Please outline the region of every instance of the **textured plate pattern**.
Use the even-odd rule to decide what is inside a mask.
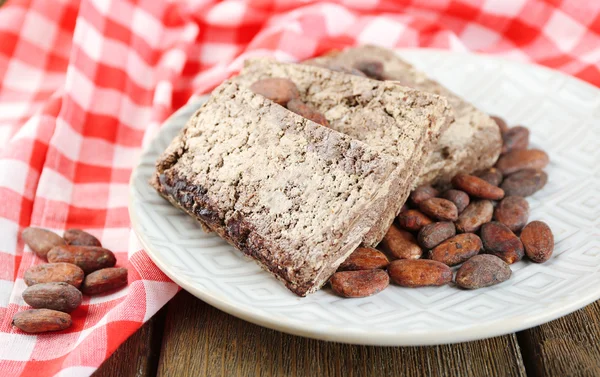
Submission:
[[[286,332],[323,339],[362,344],[407,345],[450,343],[499,335],[538,325],[578,309],[600,297],[600,90],[580,81],[547,69],[481,56],[437,51],[401,50],[400,54],[485,111],[503,116],[512,124],[524,124],[532,129],[532,145],[546,150],[551,157],[548,185],[530,199],[531,220],[542,219],[551,226],[557,242],[554,257],[543,266],[522,261],[512,266],[513,275],[509,281],[494,287],[473,291],[464,291],[451,286],[432,288],[409,289],[392,286],[376,296],[362,299],[340,299],[326,289],[302,299],[295,296],[268,274],[216,236],[204,233],[195,222],[160,198],[147,183],[157,157],[200,104],[192,103],[179,111],[168,121],[142,158],[132,177],[130,211],[134,228],[150,256],[162,270],[185,289],[218,308],[255,323]]]

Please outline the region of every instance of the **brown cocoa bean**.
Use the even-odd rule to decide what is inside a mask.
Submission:
[[[530,133],[528,129],[524,127],[520,126],[516,126],[511,128],[503,134],[503,139],[502,154],[515,150],[522,150],[527,149],[529,142],[529,137]]]
[[[103,268],[112,267],[116,264],[116,259],[113,253],[109,250],[101,247],[81,246],[56,246],[47,254],[48,262],[55,263],[61,262],[74,264],[80,267],[86,274]]]
[[[84,294],[91,295],[97,294],[113,290],[113,289],[120,288],[127,285],[128,275],[127,269],[123,268],[105,268],[91,273],[86,276],[82,285],[82,291]]]
[[[456,207],[459,214],[469,205],[470,201],[469,197],[466,192],[459,190],[451,189],[445,191],[441,196],[445,199],[449,200],[454,203]]]
[[[507,226],[512,231],[516,233],[522,229],[527,223],[529,215],[529,204],[524,198],[517,196],[507,196],[496,206],[494,214],[495,220]]]
[[[362,72],[368,77],[377,80],[384,80],[384,67],[382,62],[375,60],[361,60],[354,63],[354,68],[355,68]]]
[[[502,172],[498,169],[493,167],[488,169],[487,169],[477,174],[478,177],[489,183],[494,186],[499,186],[503,180],[503,176]]]
[[[503,155],[499,159],[496,164],[496,166],[505,176],[521,170],[528,169],[535,169],[540,170],[547,166],[549,162],[549,157],[544,151],[537,149],[533,149],[529,150],[514,150]]]
[[[437,222],[424,226],[418,234],[418,241],[421,246],[426,249],[432,249],[444,241],[452,237],[456,234],[455,224],[451,222]]]
[[[68,245],[89,246],[96,246],[101,247],[101,243],[95,236],[80,229],[69,229],[64,232],[63,237]]]
[[[523,245],[520,240],[510,229],[500,222],[493,221],[483,225],[481,228],[481,237],[484,248],[487,252],[498,257],[508,264],[512,264],[522,259],[524,255],[524,250]]]
[[[315,109],[301,101],[300,99],[293,99],[288,102],[287,106],[288,110],[289,110],[309,120],[327,127],[330,125],[324,115]]]
[[[388,267],[388,272],[392,281],[397,284],[404,287],[411,287],[440,286],[449,283],[452,279],[452,270],[446,265],[437,261],[431,260],[395,260]]]
[[[49,309],[69,313],[78,307],[81,303],[82,299],[82,295],[80,291],[72,285],[62,282],[53,282],[51,283],[43,283],[34,285],[27,288],[22,295],[25,302],[34,308],[39,309]]]
[[[423,213],[435,219],[443,221],[455,221],[458,217],[458,210],[455,204],[449,200],[441,198],[431,198],[421,202],[419,207]]]
[[[77,288],[81,287],[84,277],[84,271],[76,265],[69,263],[48,263],[44,264],[33,266],[24,272],[24,280],[27,286],[31,286],[36,284],[56,282],[62,282],[67,283]]]
[[[375,270],[345,271],[337,272],[331,277],[330,282],[333,291],[339,296],[351,298],[357,298],[370,296],[378,293],[385,289],[389,284],[389,277],[386,271],[379,269],[373,269]]]
[[[388,258],[380,251],[372,248],[364,247],[359,247],[339,266],[338,271],[344,271],[367,270],[385,268],[389,263]]]
[[[383,251],[388,253],[391,257],[399,259],[419,259],[422,254],[422,250],[416,241],[415,237],[410,233],[397,227],[393,223],[380,243],[379,246]]]
[[[509,265],[499,258],[493,255],[487,254],[483,254],[474,256],[465,262],[459,269],[456,274],[455,283],[460,287],[467,289],[476,289],[491,286],[505,281],[509,279],[512,273]]]
[[[433,198],[438,196],[440,192],[436,189],[431,186],[427,185],[423,185],[418,187],[413,191],[411,193],[409,198],[411,203],[415,206],[419,206],[422,202],[428,199]]]
[[[24,229],[21,235],[24,241],[34,253],[40,257],[45,258],[47,254],[54,246],[65,245],[65,240],[55,233],[45,229],[33,227],[29,227]]]
[[[530,260],[537,263],[542,263],[547,261],[552,255],[554,248],[554,239],[553,234],[549,226],[545,223],[541,221],[532,221],[523,228],[520,237],[525,249],[525,253]]]
[[[492,220],[494,207],[490,200],[474,200],[469,205],[459,216],[458,220],[456,222],[456,228],[459,233],[472,233],[477,231],[484,224]]]
[[[46,309],[32,309],[16,313],[13,318],[12,324],[23,331],[30,333],[37,333],[63,330],[71,326],[72,323],[70,314],[58,311]]]
[[[547,182],[548,178],[547,174],[541,170],[531,169],[524,169],[508,176],[501,185],[501,188],[505,191],[505,195],[528,197],[544,187]]]
[[[432,220],[424,214],[418,210],[410,209],[400,213],[396,218],[398,225],[402,228],[406,230],[413,231],[418,231],[424,226],[432,223]]]
[[[462,190],[472,196],[483,199],[498,200],[504,198],[504,191],[498,187],[492,185],[486,181],[476,176],[464,174],[457,174],[452,180],[452,184],[457,188]]]
[[[300,94],[295,84],[291,80],[284,78],[265,78],[255,82],[250,86],[250,90],[255,93],[261,95],[274,102],[282,106],[286,106],[290,100],[298,98]]]
[[[482,241],[478,236],[472,233],[463,233],[455,236],[443,242],[430,251],[429,255],[429,259],[443,263],[449,266],[453,266],[462,263],[478,253],[482,248]]]
[[[509,129],[509,128],[505,120],[502,118],[498,116],[491,116],[491,117],[495,122],[498,126],[501,133],[502,134],[508,131]]]

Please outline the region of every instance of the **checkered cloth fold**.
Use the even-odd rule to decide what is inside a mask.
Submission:
[[[393,47],[418,46],[484,52],[547,65],[600,86],[600,1],[558,0],[433,0],[429,1],[351,0],[321,3],[293,0],[210,1],[198,0],[185,2],[146,0],[8,0],[0,9],[0,375],[5,376],[82,376],[91,374],[113,351],[174,295],[179,288],[153,265],[132,234],[127,209],[129,176],[142,147],[154,136],[161,123],[194,94],[205,93],[239,69],[245,57],[271,54],[284,61],[310,58],[331,49],[367,43]],[[12,315],[28,308],[21,298],[24,270],[41,262],[23,243],[18,234],[29,225],[48,228],[60,232],[69,227],[83,228],[98,237],[106,247],[116,252],[119,266],[130,268],[129,288],[109,295],[85,298],[82,306],[73,312],[73,327],[60,333],[30,336],[11,326]]]

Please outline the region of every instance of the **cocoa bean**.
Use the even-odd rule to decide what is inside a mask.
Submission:
[[[287,104],[287,109],[301,116],[314,122],[322,125],[327,127],[330,125],[324,115],[317,110],[306,104],[299,99],[291,99]]]
[[[58,331],[63,330],[71,326],[72,322],[69,314],[58,311],[46,309],[32,309],[16,313],[13,318],[12,324],[23,331],[30,333],[38,333],[52,331]]]
[[[529,204],[524,198],[517,196],[507,196],[499,203],[495,209],[494,216],[497,221],[505,225],[513,232],[518,232],[526,225],[529,215]]]
[[[432,223],[432,220],[420,211],[411,209],[402,212],[398,215],[396,219],[399,226],[405,230],[414,231],[418,231],[424,226]]]
[[[50,283],[46,283],[38,284],[28,287],[22,294],[24,301],[29,305],[37,309],[49,309],[69,313],[78,307],[82,301],[82,295],[80,291],[72,285],[62,282],[54,282]]]
[[[96,246],[101,247],[101,243],[95,236],[80,229],[69,229],[64,232],[63,237],[68,245],[89,246]]]
[[[529,259],[536,263],[543,263],[550,259],[554,249],[554,236],[549,226],[545,223],[541,221],[533,221],[525,226],[522,231],[520,237],[525,249],[525,253]]]
[[[82,285],[82,291],[84,294],[91,295],[107,292],[127,285],[128,275],[128,271],[124,268],[105,268],[93,272],[86,276]]]
[[[76,265],[69,263],[48,263],[44,264],[33,266],[24,272],[24,280],[27,286],[31,286],[36,284],[56,282],[64,282],[72,285],[76,288],[80,287],[84,278],[84,271]]]
[[[504,191],[498,187],[492,185],[486,181],[476,176],[464,174],[457,174],[452,180],[452,184],[457,188],[462,190],[472,196],[483,199],[498,200],[504,198]]]
[[[40,257],[45,258],[47,254],[54,246],[65,245],[65,240],[55,233],[45,229],[33,227],[29,227],[24,229],[21,235],[24,241],[34,253]]]
[[[349,271],[336,272],[331,278],[330,283],[333,291],[339,296],[351,298],[357,298],[370,296],[379,293],[389,285],[389,277],[386,271],[379,269],[375,269],[373,270]]]
[[[509,128],[505,120],[502,118],[498,116],[491,116],[491,118],[495,121],[498,126],[501,133],[502,134],[508,131],[509,129]]]
[[[445,199],[449,200],[454,203],[456,207],[459,214],[469,205],[470,201],[469,197],[466,192],[459,190],[451,189],[445,191],[441,196]]]
[[[381,252],[375,249],[366,247],[359,247],[338,267],[338,271],[372,270],[373,269],[384,268],[389,264],[388,258]]]
[[[455,236],[443,242],[430,251],[429,255],[429,259],[441,262],[449,266],[453,266],[462,263],[478,253],[482,248],[482,241],[478,236],[472,233],[463,233]]]
[[[404,287],[411,287],[440,286],[449,283],[452,279],[452,271],[447,265],[433,260],[395,260],[388,266],[388,270],[391,280],[395,283]]]
[[[524,255],[524,250],[523,245],[519,238],[507,227],[502,223],[494,221],[483,225],[481,228],[481,237],[484,248],[488,253],[495,255],[508,264],[512,264],[522,259]]]
[[[487,254],[483,254],[474,256],[465,262],[458,270],[455,279],[455,283],[460,287],[467,289],[476,289],[491,286],[505,281],[509,279],[512,273],[509,265],[499,258],[493,255]]]
[[[451,222],[437,222],[424,226],[418,234],[418,241],[421,246],[426,249],[431,249],[435,247],[444,241],[454,236],[456,233],[455,225]]]
[[[391,225],[383,239],[380,243],[379,246],[382,250],[388,253],[391,257],[399,259],[419,259],[422,254],[421,248],[417,243],[414,236],[410,233],[395,226],[396,225]]]
[[[423,185],[418,187],[413,191],[411,193],[409,198],[411,203],[415,206],[419,206],[422,202],[428,199],[433,198],[438,196],[440,192],[436,189],[431,186],[427,185]]]
[[[521,170],[528,169],[535,169],[540,170],[547,166],[549,162],[549,157],[544,151],[537,149],[533,149],[529,150],[514,150],[503,155],[499,159],[496,164],[496,166],[505,176]]]
[[[500,187],[505,191],[505,195],[528,197],[544,187],[547,182],[548,178],[547,174],[542,171],[534,169],[525,169],[507,176],[507,177]]]
[[[113,253],[109,250],[101,247],[81,246],[56,246],[50,250],[47,255],[49,262],[54,263],[62,262],[75,264],[81,268],[86,274],[103,268],[112,267],[116,264],[116,259]]]
[[[492,168],[487,169],[477,174],[478,177],[484,180],[494,186],[499,186],[503,180],[503,175],[501,171],[496,168],[492,167]]]
[[[419,207],[423,213],[435,219],[443,221],[455,221],[458,217],[458,210],[455,204],[449,200],[441,198],[431,198],[421,202]]]
[[[492,220],[494,207],[491,201],[487,200],[476,200],[471,202],[464,211],[460,214],[458,219],[456,222],[456,228],[458,232],[465,233],[472,233],[477,231],[484,224]]]
[[[515,150],[522,150],[527,149],[529,142],[529,130],[526,128],[521,126],[517,126],[511,128],[503,134],[503,141],[502,154]]]

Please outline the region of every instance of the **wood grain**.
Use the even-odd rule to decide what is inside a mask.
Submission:
[[[429,347],[386,347],[356,346],[325,342],[288,335],[254,325],[231,316],[209,306],[183,290],[169,304],[158,370],[158,376],[370,376],[526,376],[516,337],[512,335],[481,341],[452,345]]]
[[[166,312],[166,308],[163,308],[128,339],[107,359],[93,375],[93,377],[155,377],[157,368]]]
[[[600,301],[592,304],[572,314],[548,323],[519,333],[518,337],[526,363],[526,368],[528,375],[537,377],[546,376],[600,376]]]

